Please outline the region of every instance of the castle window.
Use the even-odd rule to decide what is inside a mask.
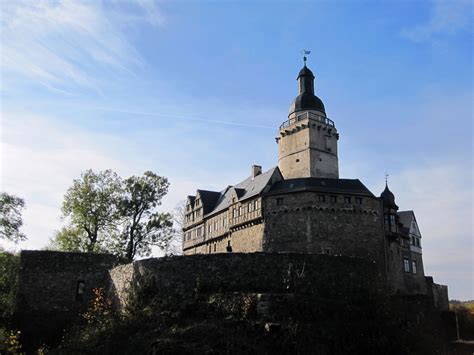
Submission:
[[[225,214],[223,217],[223,226],[226,227],[227,225],[227,217]]]
[[[362,198],[358,197],[355,198],[355,203],[361,205],[362,203]]]
[[[282,206],[283,204],[283,198],[278,198],[276,199],[277,205],[278,206]]]
[[[410,271],[410,262],[408,258],[404,258],[404,271],[407,273],[411,272]]]
[[[337,196],[330,196],[330,199],[331,203],[336,203],[337,201]]]
[[[200,226],[197,230],[197,237],[200,237],[202,233],[202,230]]]
[[[351,203],[351,197],[345,196],[344,199],[344,203]]]
[[[218,229],[218,223],[217,219],[214,223],[214,230],[217,231]]]
[[[417,247],[421,248],[421,245],[420,238],[415,238],[415,242]]]
[[[213,253],[212,252],[211,246],[210,244],[208,248],[209,250],[209,254]]]
[[[325,202],[326,200],[325,196],[323,195],[319,195],[318,197],[318,201],[321,202]]]
[[[257,200],[255,200],[255,209],[256,211],[259,207],[259,201]]]
[[[234,208],[233,211],[233,218],[239,217],[238,216],[238,214],[236,213],[238,213],[236,208]]]
[[[417,265],[415,260],[413,260],[412,263],[412,270],[413,274],[416,274],[417,272]]]
[[[208,233],[211,233],[211,227],[212,227],[210,223],[208,225]]]
[[[217,244],[215,242],[214,247],[214,252],[216,252],[216,248]]]
[[[84,297],[85,289],[85,281],[81,280],[80,279],[77,283],[76,294],[76,300],[78,301],[82,301]]]
[[[249,202],[248,205],[248,212],[252,212],[253,210],[254,205],[253,202]]]

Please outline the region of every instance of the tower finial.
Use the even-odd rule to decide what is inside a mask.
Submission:
[[[388,187],[388,179],[389,175],[386,171],[385,174],[386,187],[387,185]]]
[[[306,68],[306,63],[307,59],[306,55],[308,55],[312,52],[310,51],[308,51],[304,49],[302,50],[304,65]]]

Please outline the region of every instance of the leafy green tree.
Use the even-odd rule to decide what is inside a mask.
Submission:
[[[116,230],[116,227],[120,217],[118,213],[117,207],[121,194],[121,183],[120,179],[114,171],[107,170],[96,173],[91,170],[88,170],[82,174],[80,179],[76,179],[65,195],[62,207],[62,218],[70,218],[70,226],[75,229],[79,229],[85,232],[87,239],[86,245],[83,249],[88,252],[94,252],[100,247],[106,237],[110,237]]]
[[[61,251],[70,252],[89,252],[89,239],[84,229],[79,227],[73,226],[67,226],[57,231],[51,239],[47,249],[57,250]],[[94,246],[93,252],[104,252],[106,251],[102,245],[96,243]]]
[[[161,205],[161,201],[168,191],[169,183],[167,179],[157,175],[152,172],[148,171],[142,176],[133,176],[123,181],[122,188],[123,193],[118,206],[118,210],[122,220],[122,232],[119,236],[117,243],[118,248],[123,256],[129,260],[133,260],[137,256],[148,256],[151,252],[152,246],[157,246],[163,250],[167,248],[172,239],[174,234],[173,227],[172,215],[168,213],[161,213],[156,211],[156,207]]]
[[[0,195],[0,238],[15,242],[16,243],[27,238],[23,233],[21,233],[20,229],[23,224],[22,216],[22,212],[25,206],[25,203],[23,199],[7,193],[3,192]]]

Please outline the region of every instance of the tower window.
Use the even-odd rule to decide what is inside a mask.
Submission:
[[[347,203],[351,203],[351,197],[345,196],[344,198],[344,202]]]
[[[412,263],[412,270],[413,274],[416,274],[417,272],[417,265],[415,260],[413,260]]]
[[[410,271],[410,262],[408,258],[404,258],[404,271],[407,273],[411,272]]]
[[[336,203],[337,201],[337,196],[330,196],[330,199],[331,203]]]
[[[277,203],[277,206],[282,206],[283,204],[283,198],[278,198],[276,199]]]
[[[318,197],[318,201],[321,202],[325,202],[326,201],[326,197],[323,195],[319,195]]]
[[[362,203],[362,198],[358,197],[355,198],[355,203],[361,205]]]

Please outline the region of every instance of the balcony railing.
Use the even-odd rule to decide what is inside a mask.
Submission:
[[[330,126],[335,127],[334,122],[330,119],[326,117],[315,114],[307,111],[298,115],[294,118],[292,118],[284,122],[280,125],[280,130],[284,128],[288,127],[295,123],[303,120],[308,119],[322,123]]]

